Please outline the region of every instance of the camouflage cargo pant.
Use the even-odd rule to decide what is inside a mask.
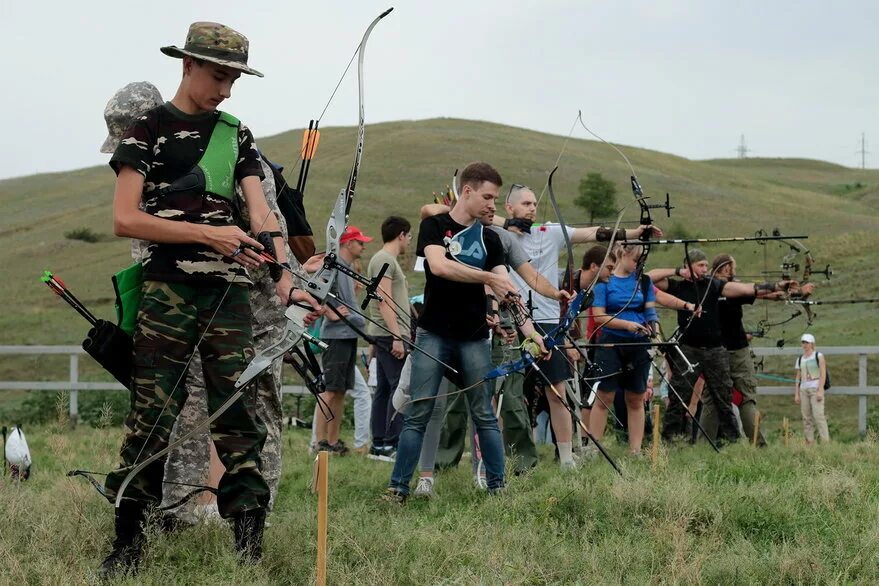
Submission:
[[[189,358],[198,344],[207,391],[208,411],[212,413],[235,392],[234,383],[253,356],[249,294],[246,285],[233,285],[226,293],[226,287],[196,287],[174,283],[149,281],[144,284],[144,293],[134,337],[134,367],[131,411],[126,419],[126,434],[120,453],[122,461],[121,468],[107,476],[106,487],[112,499],[131,466],[166,447],[177,416],[186,399],[186,386],[181,382]],[[268,506],[269,489],[260,471],[260,452],[266,436],[266,429],[256,414],[256,394],[247,393],[211,424],[211,434],[219,456],[226,469],[218,489],[218,507],[224,518],[238,512]],[[145,469],[126,488],[125,497],[156,503],[161,502],[165,460],[158,460]]]
[[[709,437],[713,440],[718,438],[732,442],[736,441],[739,435],[732,408],[732,382],[729,369],[729,358],[726,350],[721,346],[709,348],[701,348],[682,345],[681,350],[695,367],[694,372],[686,373],[685,365],[676,352],[669,352],[667,356],[672,375],[670,381],[671,385],[680,396],[680,400],[672,391],[669,404],[663,416],[662,435],[664,439],[671,440],[678,436],[686,436],[688,425],[687,405],[692,397],[693,386],[700,375],[705,376],[705,385],[702,397],[703,409],[700,423]]]
[[[281,376],[282,362],[278,360],[257,379],[257,416],[266,425],[267,435],[261,454],[261,473],[270,490],[269,511],[274,504],[281,475],[281,438],[283,427],[281,400]],[[163,491],[163,505],[167,506],[180,501],[193,489],[190,485],[202,485],[208,482],[211,436],[207,428],[197,432],[169,454],[165,467],[165,483]],[[173,428],[170,442],[187,433],[208,416],[207,399],[200,357],[197,353],[192,360],[186,381],[188,396]],[[254,346],[257,353],[279,341],[283,334],[284,326],[283,308],[278,312],[282,322],[264,327],[254,319]],[[193,523],[197,521],[194,510],[196,503],[193,498],[171,512],[186,522]],[[251,307],[264,303],[266,299],[251,295]]]

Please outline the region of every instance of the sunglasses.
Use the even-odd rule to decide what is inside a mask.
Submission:
[[[531,190],[527,186],[523,184],[513,183],[511,185],[505,200],[505,203],[508,204],[513,190],[517,190],[522,189]]]

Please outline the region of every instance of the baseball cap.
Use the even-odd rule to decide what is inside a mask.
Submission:
[[[355,240],[359,242],[366,243],[372,241],[372,238],[365,235],[360,229],[352,225],[346,226],[346,228],[340,239],[340,244],[344,244],[350,241]]]
[[[801,342],[805,342],[813,344],[815,344],[815,338],[812,334],[806,333],[801,336]]]

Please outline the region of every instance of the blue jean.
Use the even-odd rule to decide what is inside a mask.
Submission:
[[[445,368],[416,349],[412,355],[411,397],[414,402],[410,405],[400,434],[396,459],[389,486],[404,494],[409,494],[409,484],[418,462],[422,447],[424,433],[431,416]],[[504,487],[504,456],[503,443],[497,420],[491,405],[492,386],[491,382],[484,382],[466,391],[467,400],[479,440],[489,490]],[[473,385],[487,374],[492,367],[489,340],[461,341],[445,338],[419,328],[417,332],[415,344],[440,360],[458,364],[465,388]]]

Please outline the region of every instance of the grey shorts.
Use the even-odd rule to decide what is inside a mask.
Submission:
[[[340,392],[344,393],[348,390],[354,388],[354,384],[357,352],[357,338],[350,339],[329,339],[324,341],[329,345],[322,355],[322,367],[324,374],[325,386],[327,391]]]

